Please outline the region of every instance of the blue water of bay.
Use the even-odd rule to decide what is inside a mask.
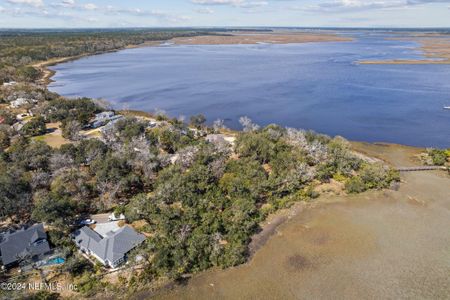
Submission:
[[[51,67],[56,73],[48,89],[69,97],[83,96],[106,99],[117,109],[127,108],[152,112],[156,109],[161,109],[171,116],[204,114],[210,123],[219,118],[224,119],[230,128],[239,128],[238,117],[247,116],[260,125],[275,123],[285,126],[308,129],[331,135],[341,135],[352,140],[375,142],[390,142],[417,146],[450,147],[450,112],[442,107],[450,104],[450,65],[428,64],[414,65],[358,64],[362,60],[407,59],[420,59],[424,57],[414,41],[386,39],[387,34],[350,33],[355,41],[277,45],[267,44],[245,45],[180,45],[137,48],[83,58]]]

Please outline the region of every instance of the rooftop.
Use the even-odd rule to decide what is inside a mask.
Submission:
[[[31,226],[28,228],[23,228],[19,230],[2,234],[2,239],[0,243],[0,248],[1,258],[3,265],[8,265],[16,262],[22,258],[29,256],[33,257],[39,255],[44,254],[50,251],[50,247],[48,243],[46,234],[42,223]]]
[[[125,226],[113,232],[106,232],[104,237],[89,227],[85,226],[74,233],[74,239],[78,247],[83,247],[90,250],[97,256],[104,261],[108,261],[113,263],[125,256],[125,254],[140,244],[145,240],[145,236],[136,232],[131,226]]]

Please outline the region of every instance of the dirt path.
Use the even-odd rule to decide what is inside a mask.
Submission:
[[[227,270],[215,270],[195,276],[187,285],[159,295],[155,299],[387,299],[450,299],[450,293],[450,229],[450,177],[443,171],[432,171],[402,174],[403,183],[398,191],[373,191],[354,196],[330,196],[323,198],[312,207],[307,208],[292,217],[276,229],[272,237],[257,252],[248,264]],[[393,165],[415,165],[418,149],[394,145],[357,143],[355,147],[369,154],[375,154]]]

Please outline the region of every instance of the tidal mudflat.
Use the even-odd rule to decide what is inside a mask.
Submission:
[[[448,299],[450,295],[450,283],[447,278],[450,270],[450,189],[448,176],[443,172],[418,172],[401,175],[403,182],[399,190],[378,191],[365,193],[355,196],[336,196],[324,197],[279,227],[275,235],[259,250],[248,264],[231,269],[206,272],[193,278],[187,285],[157,294],[156,299],[435,299]],[[413,157],[419,150],[401,146],[357,144],[356,148],[370,154],[381,157],[398,166],[410,166],[416,164]]]

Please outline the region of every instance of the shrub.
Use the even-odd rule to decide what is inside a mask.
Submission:
[[[31,82],[34,81],[39,78],[40,74],[39,70],[35,69],[34,67],[28,66],[22,66],[24,67],[20,67],[17,71],[17,73],[22,80]]]
[[[0,127],[0,151],[4,150],[10,146],[10,138],[9,133],[7,129],[3,128]]]
[[[385,188],[389,187],[392,182],[401,180],[400,179],[398,171],[388,168],[382,164],[363,164],[360,171],[358,176],[355,176],[348,180],[346,184],[346,190],[351,193],[357,193],[362,192],[369,189],[378,189]]]
[[[70,273],[73,276],[77,276],[81,275],[86,272],[91,272],[93,271],[93,267],[91,263],[87,260],[84,258],[77,256],[71,256],[66,262],[64,265],[65,271]]]
[[[355,176],[348,180],[345,186],[346,190],[350,193],[360,193],[365,191],[366,189],[366,187],[363,181],[359,176]]]
[[[0,110],[0,119],[3,119],[3,123],[9,125],[13,125],[16,121],[16,117],[10,112],[6,110]]]
[[[60,299],[60,295],[58,293],[54,292],[46,291],[47,290],[43,290],[29,296],[27,296],[23,299],[28,300],[56,300]]]
[[[204,124],[206,121],[206,117],[204,115],[200,114],[193,116],[190,117],[190,122],[191,126],[193,126],[197,128],[201,128]]]
[[[333,179],[339,182],[345,182],[347,179],[348,178],[340,173],[337,173],[333,175]]]
[[[431,158],[434,165],[442,166],[443,165],[447,162],[448,154],[447,156],[447,151],[438,149],[430,149],[428,152],[428,154]]]

